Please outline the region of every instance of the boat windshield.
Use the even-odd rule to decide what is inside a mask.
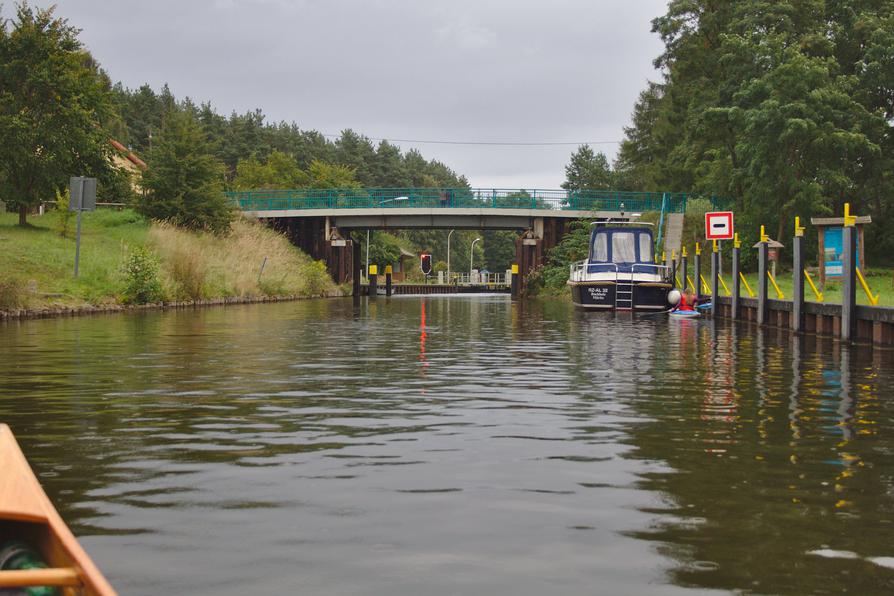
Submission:
[[[639,262],[652,262],[653,258],[653,247],[651,234],[646,233],[641,233],[638,235],[639,241]]]
[[[612,235],[612,262],[617,263],[631,263],[636,262],[636,253],[635,234],[632,232],[614,232]]]
[[[592,253],[594,262],[608,262],[608,235],[603,233],[598,233],[595,235]]]
[[[591,263],[613,263],[620,264],[643,263],[652,263],[654,256],[654,250],[651,233],[647,230],[598,230],[593,236],[591,250]]]

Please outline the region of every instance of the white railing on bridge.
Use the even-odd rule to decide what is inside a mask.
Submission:
[[[408,280],[400,283],[406,284],[417,283],[426,283],[430,285],[484,286],[495,287],[509,287],[511,284],[511,270],[501,273],[495,273],[474,271],[470,273],[454,272],[450,272],[449,279],[446,271],[441,271],[434,274],[428,278],[427,282],[415,282]],[[361,279],[361,283],[368,284],[369,280],[365,275]],[[378,281],[380,285],[384,283],[384,276],[380,275]]]

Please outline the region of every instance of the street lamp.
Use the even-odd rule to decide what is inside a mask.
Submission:
[[[456,230],[450,230],[448,234],[447,241],[447,280],[448,286],[450,283],[450,239],[452,234]]]
[[[474,249],[475,243],[481,240],[480,236],[479,238],[474,239],[471,245],[470,252],[470,284],[471,282],[471,278],[473,266],[473,261]]]

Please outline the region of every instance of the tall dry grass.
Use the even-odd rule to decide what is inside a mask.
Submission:
[[[28,307],[28,293],[26,289],[26,284],[21,280],[15,277],[4,277],[0,279],[0,310],[10,310]]]
[[[255,221],[242,218],[235,221],[227,234],[219,235],[186,231],[168,223],[153,223],[149,232],[149,241],[160,259],[163,282],[168,295],[181,299],[195,299],[223,296],[299,295],[304,296],[319,296],[335,288],[322,263],[313,261],[292,245],[285,237]],[[266,256],[266,263],[260,272]]]

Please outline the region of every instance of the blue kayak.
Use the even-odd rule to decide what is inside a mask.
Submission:
[[[690,311],[678,310],[673,310],[668,313],[670,317],[685,318],[697,318],[701,315],[699,312],[694,310]]]

